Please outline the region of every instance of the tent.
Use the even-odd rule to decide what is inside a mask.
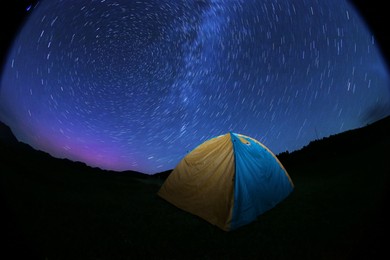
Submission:
[[[159,191],[158,195],[179,208],[200,217],[226,231],[234,230],[255,220],[259,215],[272,208],[288,196],[292,191],[294,187],[293,183],[285,169],[272,152],[262,144],[256,140],[247,136],[230,132],[230,133],[213,138],[198,146],[181,160],[166,180]]]

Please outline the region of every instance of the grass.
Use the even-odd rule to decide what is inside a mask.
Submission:
[[[19,244],[10,248],[17,251],[19,246],[25,247],[26,252],[34,253],[44,259],[213,259],[351,259],[378,258],[385,250],[385,230],[388,226],[385,200],[390,166],[386,152],[390,146],[388,141],[374,143],[362,151],[357,150],[342,156],[332,156],[291,166],[287,169],[295,184],[295,190],[287,199],[273,209],[260,216],[255,222],[231,232],[224,232],[197,217],[176,208],[156,195],[163,180],[136,179],[130,176],[112,175],[74,168],[70,169],[58,167],[24,170],[18,165],[8,165],[1,174],[3,196],[11,216],[9,232]]]

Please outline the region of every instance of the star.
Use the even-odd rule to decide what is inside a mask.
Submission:
[[[13,43],[2,73],[0,100],[0,119],[10,125],[18,139],[55,156],[84,162],[92,166],[119,171],[134,170],[150,174],[171,169],[190,151],[207,139],[232,131],[250,136],[262,142],[275,153],[297,150],[313,140],[365,125],[390,113],[389,75],[378,48],[376,41],[355,9],[345,1],[289,1],[283,2],[272,0],[220,1],[124,1],[81,1],[73,2],[55,0],[41,2],[31,7],[29,18]]]

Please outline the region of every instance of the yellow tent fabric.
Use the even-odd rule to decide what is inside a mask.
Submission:
[[[288,196],[294,190],[294,184],[284,167],[270,150],[254,139],[240,134],[230,133],[211,139],[203,143],[182,159],[164,183],[157,194],[179,208],[198,216],[226,231],[234,230],[255,220],[259,215],[272,208]]]
[[[226,231],[229,229],[232,218],[234,179],[234,156],[230,133],[222,136],[216,137],[205,142],[190,153],[179,163],[164,183],[158,194],[160,196],[179,208],[198,216]]]

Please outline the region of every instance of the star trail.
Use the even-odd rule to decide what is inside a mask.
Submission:
[[[174,168],[183,156],[207,139],[232,131],[250,136],[262,142],[275,153],[299,149],[313,140],[362,126],[389,114],[390,102],[389,75],[374,38],[353,7],[344,1],[336,0],[323,1],[307,0],[282,1],[270,0],[203,0],[177,0],[130,1],[126,0],[72,1],[41,1],[29,10],[31,14],[12,45],[2,72],[0,95],[0,119],[10,125],[18,139],[57,157],[85,162],[89,165],[112,170],[135,170],[150,174]]]

